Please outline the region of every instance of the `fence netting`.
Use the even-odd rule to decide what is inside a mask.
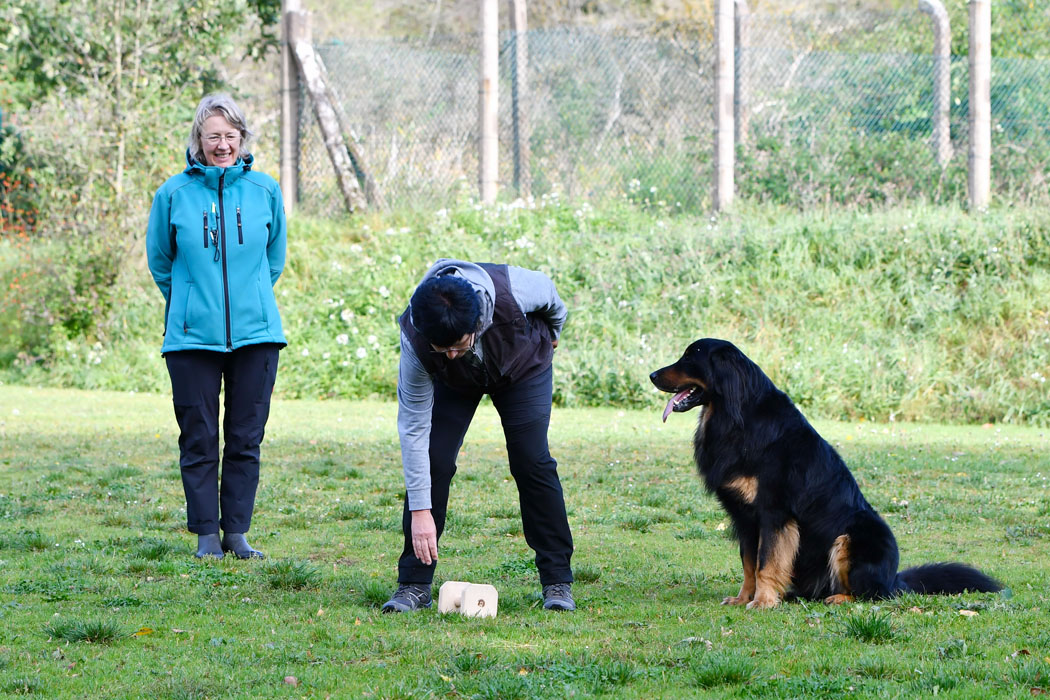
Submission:
[[[737,50],[738,98],[745,128],[737,148],[736,187],[739,196],[800,206],[908,201],[962,201],[966,197],[968,70],[966,56],[950,57],[952,158],[943,169],[936,161],[931,141],[934,80],[933,35],[930,19],[917,11],[898,12],[748,17],[745,43]],[[519,105],[527,125],[531,195],[588,199],[623,197],[667,210],[702,211],[710,206],[712,185],[714,60],[711,25],[658,25],[604,32],[592,29],[540,29],[527,32],[527,85]],[[347,117],[368,168],[390,206],[430,204],[440,206],[477,193],[478,35],[470,34],[429,40],[357,39],[318,45],[333,91]],[[1044,167],[1050,152],[1050,60],[992,59],[993,188],[997,195],[1020,201],[1049,202]],[[306,95],[301,118],[300,190],[303,209],[319,213],[337,212],[343,204]],[[509,31],[500,35],[500,196],[515,197],[513,81],[514,37]]]

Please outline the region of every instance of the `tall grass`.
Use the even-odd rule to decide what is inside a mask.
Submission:
[[[799,212],[756,206],[719,219],[673,216],[616,202],[595,210],[549,198],[533,204],[366,216],[342,221],[295,219],[290,229],[288,265],[276,289],[290,345],[282,353],[277,392],[286,397],[393,398],[399,336],[395,320],[424,270],[439,256],[502,262],[543,270],[554,279],[571,312],[556,358],[555,401],[564,406],[651,406],[659,400],[646,379],[649,371],[675,358],[689,341],[706,335],[735,341],[811,416],[854,419],[1050,424],[1046,379],[1050,348],[1050,216],[1038,209],[999,210],[975,215],[949,206],[865,212]],[[8,366],[3,375],[9,381],[110,389],[168,392],[168,380],[158,354],[163,303],[144,270],[137,271],[104,335],[97,340],[59,340],[46,361]]]

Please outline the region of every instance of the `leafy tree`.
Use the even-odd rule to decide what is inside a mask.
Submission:
[[[35,358],[46,357],[50,335],[40,328],[64,328],[69,335],[93,335],[106,320],[127,257],[138,255],[151,194],[164,178],[181,170],[187,127],[200,96],[220,88],[238,92],[229,70],[247,57],[262,58],[275,44],[280,0],[3,0],[0,6],[0,103],[6,117],[16,114],[25,153],[18,163],[30,171],[38,200],[47,204],[39,213],[35,235],[52,237],[65,258],[50,257],[45,265],[30,256],[0,273],[27,283],[0,289],[0,328],[16,329],[23,341],[11,350]]]

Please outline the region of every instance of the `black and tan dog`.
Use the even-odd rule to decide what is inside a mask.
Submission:
[[[715,494],[731,518],[740,549],[744,580],[738,595],[726,598],[722,603],[757,608],[776,607],[787,590],[800,597],[838,603],[860,598],[884,598],[908,591],[927,593],[993,592],[1001,589],[1000,583],[971,567],[955,563],[936,563],[898,571],[898,547],[889,526],[868,503],[841,457],[813,428],[784,393],[731,342],[715,339],[701,339],[690,345],[678,361],[649,375],[656,388],[673,394],[662,417],[702,406],[694,443],[695,462],[707,488]]]

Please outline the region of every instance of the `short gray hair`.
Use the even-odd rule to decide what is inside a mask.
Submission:
[[[204,122],[209,118],[217,115],[221,116],[239,131],[241,136],[238,153],[238,157],[245,158],[250,155],[251,140],[255,134],[249,127],[243,111],[229,95],[224,93],[216,93],[205,96],[199,103],[189,136],[188,145],[190,156],[199,163],[205,164],[205,160],[201,138]]]

